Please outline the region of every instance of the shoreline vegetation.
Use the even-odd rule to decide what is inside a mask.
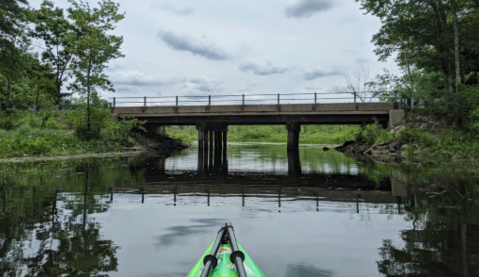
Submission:
[[[84,138],[82,135],[83,119],[86,115],[83,109],[57,111],[53,109],[47,109],[39,111],[35,114],[30,110],[25,111],[11,110],[0,112],[0,158],[60,156],[89,154],[118,153],[129,150],[133,151],[151,149],[157,150],[168,149],[172,150],[185,148],[189,146],[165,136],[148,134],[143,127],[144,122],[134,119],[121,120],[116,124],[109,119],[110,110],[106,108],[100,108],[95,111],[99,117],[94,120],[97,134],[94,138]]]

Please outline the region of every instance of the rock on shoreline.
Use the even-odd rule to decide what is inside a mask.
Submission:
[[[400,142],[383,142],[375,144],[364,143],[364,142],[347,141],[341,146],[336,147],[335,150],[345,153],[361,154],[366,155],[371,155],[375,156],[380,155],[393,155],[400,154],[402,150],[406,149],[408,146],[407,144],[403,144]]]

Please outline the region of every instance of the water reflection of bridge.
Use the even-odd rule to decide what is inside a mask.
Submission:
[[[110,191],[112,201],[115,193],[131,193],[141,195],[141,203],[150,195],[172,196],[170,203],[175,205],[180,198],[197,197],[204,198],[208,206],[212,198],[239,202],[243,206],[255,206],[248,199],[258,201],[277,202],[279,207],[286,201],[308,201],[319,210],[320,202],[344,202],[355,203],[355,210],[359,213],[361,203],[381,204],[394,204],[398,213],[404,210],[405,195],[395,195],[393,191],[402,191],[392,189],[390,180],[386,178],[383,182],[377,183],[360,176],[340,174],[320,174],[310,173],[304,174],[300,177],[274,174],[238,172],[229,172],[223,175],[205,175],[190,171],[170,173],[151,170],[145,172],[144,182],[125,185],[119,185],[111,184]]]
[[[316,201],[317,205],[320,202],[342,202],[369,203],[398,204],[398,210],[403,202],[403,197],[399,196],[394,196],[390,191],[384,190],[350,190],[344,189],[338,190],[325,187],[301,187],[285,186],[260,183],[240,184],[233,186],[229,186],[214,184],[207,182],[200,184],[177,184],[170,182],[169,184],[153,183],[138,184],[134,186],[122,187],[118,187],[112,186],[110,192],[113,199],[113,193],[128,193],[141,194],[143,203],[145,195],[151,194],[160,195],[172,195],[172,203],[176,203],[177,199],[182,196],[188,196],[205,197],[209,206],[210,198],[214,197],[229,198],[242,198],[242,206],[245,206],[246,199],[251,198],[277,201],[281,208],[281,201]]]
[[[397,179],[387,177],[374,181],[358,174],[350,174],[342,172],[328,173],[302,172],[299,156],[299,151],[286,151],[288,156],[288,167],[280,171],[245,171],[240,168],[229,168],[228,163],[227,147],[222,147],[198,150],[198,155],[187,156],[189,161],[197,158],[196,169],[178,169],[166,164],[167,157],[151,157],[141,166],[135,165],[134,172],[141,172],[137,179],[141,181],[126,185],[111,184],[111,193],[127,193],[141,194],[142,203],[149,194],[166,196],[171,195],[171,204],[176,204],[176,200],[184,196],[204,197],[209,206],[210,198],[220,198],[224,199],[241,198],[232,201],[241,202],[244,207],[247,199],[256,199],[256,201],[277,201],[280,207],[282,201],[315,201],[317,206],[322,202],[344,202],[355,203],[359,212],[359,203],[370,203],[397,204],[397,210],[401,211],[401,205],[406,202],[407,190],[406,184],[397,181]]]
[[[230,168],[228,160],[228,148],[224,147],[218,147],[220,148],[207,149],[198,148],[198,154],[196,154],[190,158],[197,159],[196,165],[197,166],[188,170],[184,168],[179,170],[172,169],[166,165],[167,157],[163,156],[146,158],[149,164],[154,165],[154,169],[146,167],[145,168],[148,172],[147,174],[154,178],[161,178],[165,174],[180,175],[184,174],[189,175],[193,174],[198,177],[204,177],[215,176],[220,177],[248,175],[258,175],[258,172],[242,172],[237,168]],[[267,176],[278,175],[298,178],[304,175],[301,165],[299,150],[284,151],[287,153],[287,171],[276,170],[267,172],[260,172],[260,175]]]

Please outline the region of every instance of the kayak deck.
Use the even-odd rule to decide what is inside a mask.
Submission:
[[[212,268],[208,276],[209,277],[237,277],[239,276],[235,265],[230,258],[233,252],[233,248],[230,242],[224,243],[223,244],[224,240],[219,246],[217,253],[216,252],[217,263],[216,267]],[[265,276],[258,266],[257,266],[239,242],[237,242],[238,247],[240,251],[244,253],[244,259],[243,263],[246,274],[247,277],[265,277]],[[211,244],[187,276],[188,277],[200,277],[202,273],[204,266],[204,260],[207,255],[211,253],[217,239],[217,237]]]

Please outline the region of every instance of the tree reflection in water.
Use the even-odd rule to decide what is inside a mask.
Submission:
[[[19,183],[20,178],[14,177],[15,169],[4,173],[4,177],[0,184],[0,199],[1,203],[0,224],[0,276],[108,276],[108,272],[117,270],[118,262],[115,255],[118,248],[111,240],[101,239],[100,228],[96,222],[88,219],[88,215],[104,212],[108,205],[97,193],[104,189],[95,184],[90,184],[90,173],[96,174],[100,173],[92,169],[87,164],[77,167],[77,172],[73,176],[76,191],[84,191],[81,193],[59,192],[56,188],[54,175],[58,172],[50,168],[37,175],[41,175],[36,186],[29,187],[24,183]],[[36,182],[29,178],[32,183]],[[83,182],[78,181],[83,178]],[[82,189],[78,187],[83,185]]]
[[[450,184],[450,189],[441,194],[435,194],[427,196],[409,196],[406,220],[411,221],[411,229],[400,231],[400,236],[404,243],[404,247],[395,246],[390,240],[384,240],[380,252],[381,260],[377,262],[379,272],[387,276],[411,276],[424,277],[459,276],[466,277],[479,276],[479,199],[477,194],[478,187],[474,184],[470,184],[466,181],[457,180],[454,184]],[[466,191],[477,193],[470,194],[465,199]]]

